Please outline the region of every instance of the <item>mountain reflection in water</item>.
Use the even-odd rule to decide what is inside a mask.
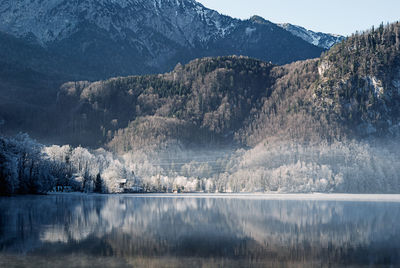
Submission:
[[[126,195],[50,195],[0,198],[0,267],[109,267],[124,267],[201,266],[205,267],[222,266],[230,267],[249,266],[256,267],[285,265],[298,267],[331,266],[400,265],[400,202],[372,202],[285,200],[272,200],[237,198],[210,198],[205,195],[194,198],[185,198],[178,196],[163,197]]]

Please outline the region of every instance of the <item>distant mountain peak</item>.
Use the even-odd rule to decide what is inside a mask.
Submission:
[[[249,20],[254,23],[261,24],[271,24],[271,22],[267,20],[262,17],[257,15],[253,15]]]
[[[325,49],[329,49],[334,45],[344,40],[345,38],[346,37],[340,35],[334,34],[330,34],[318,32],[313,32],[315,31],[308,30],[303,27],[286,23],[282,23],[284,24],[278,24],[279,26],[288,31],[294,35],[301,38],[309,43],[314,45]]]

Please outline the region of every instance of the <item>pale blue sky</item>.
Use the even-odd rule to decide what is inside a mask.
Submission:
[[[373,25],[378,25],[382,22],[392,22],[400,20],[400,0],[317,0],[197,0],[207,7],[218,11],[223,14],[242,19],[246,19],[254,15],[259,15],[273,22],[278,23],[286,22],[302,26],[315,31],[348,35],[358,30],[367,30]]]

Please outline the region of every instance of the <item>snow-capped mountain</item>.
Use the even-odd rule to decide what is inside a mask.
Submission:
[[[344,40],[346,38],[343,36],[333,34],[329,34],[308,30],[303,27],[286,23],[284,24],[277,24],[294,35],[301,38],[309,43],[314,45],[325,49],[329,49],[334,45]]]
[[[244,55],[281,64],[308,58],[318,57],[322,50],[289,33],[275,24],[268,21],[261,23],[250,20],[243,21],[222,15],[215,11],[208,9],[194,0],[18,0],[0,0],[0,32],[23,41],[28,41],[29,45],[35,45],[28,51],[44,50],[50,53],[49,59],[59,58],[64,64],[60,68],[38,60],[30,62],[25,58],[18,59],[24,65],[34,68],[49,67],[44,71],[56,69],[57,73],[67,73],[78,79],[98,79],[121,75],[161,72],[172,69],[178,62],[185,63],[195,58],[207,56]],[[8,59],[9,55],[0,51],[0,57]],[[16,62],[13,57],[8,61]],[[32,55],[31,51],[25,54]]]

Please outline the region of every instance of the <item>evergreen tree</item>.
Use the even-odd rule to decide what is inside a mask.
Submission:
[[[95,182],[95,187],[94,192],[98,193],[102,193],[102,183],[103,185],[102,179],[100,174],[101,173],[97,174]]]

